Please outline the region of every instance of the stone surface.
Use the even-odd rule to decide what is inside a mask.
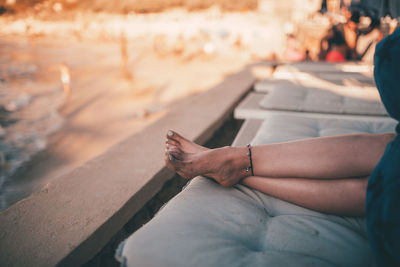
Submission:
[[[263,121],[264,120],[258,119],[249,119],[244,122],[242,127],[240,129],[232,144],[232,146],[238,147],[241,146],[246,146],[255,136],[261,125]]]

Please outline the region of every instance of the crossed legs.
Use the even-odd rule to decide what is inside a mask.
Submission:
[[[388,142],[393,139],[394,134],[363,134],[313,138],[296,141],[258,146],[253,147],[252,152],[254,176],[250,176],[246,169],[249,165],[248,149],[244,147],[225,147],[214,149],[209,149],[198,145],[190,141],[173,131],[168,131],[167,136],[165,158],[167,166],[183,177],[189,179],[199,175],[209,177],[224,186],[232,186],[240,182],[257,190],[296,204],[319,211],[342,215],[360,215],[364,214],[365,193],[368,177],[382,155]]]

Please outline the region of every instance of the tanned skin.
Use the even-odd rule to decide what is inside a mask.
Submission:
[[[264,193],[304,207],[326,213],[350,216],[362,216],[365,211],[365,200],[368,177],[382,156],[387,144],[394,138],[395,134],[357,134],[312,138],[295,141],[256,146],[252,147],[252,159],[254,176],[250,176],[246,169],[249,165],[248,147],[225,147],[213,149],[209,149],[194,143],[173,131],[168,131],[166,143],[165,161],[168,167],[183,177],[189,179],[201,175],[213,179],[223,186],[228,187],[240,183]]]

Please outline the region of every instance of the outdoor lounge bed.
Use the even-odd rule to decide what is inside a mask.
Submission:
[[[262,119],[271,114],[285,114],[299,117],[322,118],[329,118],[333,117],[345,120],[352,120],[369,121],[373,120],[378,121],[390,120],[385,111],[381,103],[376,101],[367,101],[365,102],[357,99],[341,100],[334,102],[327,101],[323,102],[314,101],[310,101],[313,97],[308,98],[311,99],[305,102],[310,103],[307,105],[302,101],[297,101],[297,98],[304,99],[303,95],[284,98],[280,96],[270,96],[260,93],[251,93],[234,109],[234,117],[237,119]]]
[[[225,188],[203,177],[197,177],[191,181],[187,187],[164,206],[153,219],[123,242],[117,250],[116,257],[125,266],[353,266],[373,266],[372,256],[366,235],[364,219],[327,215],[294,205],[240,185],[230,188]],[[378,133],[393,132],[396,125],[395,121],[389,119],[377,120],[359,120],[331,118],[316,118],[277,114],[269,114],[263,122],[253,120],[245,122],[234,144],[241,145],[250,141],[253,145],[286,141],[311,137],[353,133]],[[256,134],[253,140],[244,140]]]
[[[236,119],[247,119],[256,118],[261,119],[271,113],[278,114],[289,114],[304,117],[331,117],[331,114],[335,114],[338,118],[366,120],[388,118],[387,113],[381,101],[377,89],[373,86],[357,85],[349,86],[338,85],[329,81],[316,78],[311,74],[335,75],[342,78],[351,77],[356,84],[362,82],[362,77],[373,80],[368,74],[356,72],[346,72],[342,70],[345,67],[365,67],[362,65],[349,65],[319,64],[315,66],[305,63],[300,63],[289,65],[283,65],[281,70],[277,70],[274,76],[280,77],[285,71],[288,74],[286,78],[264,79],[254,84],[254,91],[247,95],[236,108],[234,114]],[[299,72],[291,69],[296,69],[296,65],[298,69],[304,69],[311,72]],[[320,72],[317,71],[320,67]]]
[[[284,87],[286,88],[289,87],[295,88],[300,87],[301,90],[305,87],[316,87],[320,89],[324,89],[334,91],[351,91],[357,94],[357,91],[370,93],[374,90],[377,95],[378,93],[376,87],[373,85],[352,85],[340,86],[328,81],[322,81],[316,78],[307,77],[311,79],[301,79],[293,78],[287,77],[289,78],[274,78],[264,79],[258,82],[254,86],[254,91],[261,93],[268,93],[274,90]]]
[[[255,93],[250,93],[238,106],[235,110],[235,118],[240,119],[258,118],[262,119],[268,114],[272,113],[289,114],[305,117],[326,117],[326,115],[334,114],[344,119],[356,119],[365,120],[388,118],[387,113],[381,101],[376,88],[370,87],[346,87],[334,86],[320,87],[306,86],[302,84],[297,84],[287,80],[266,81],[255,83]]]
[[[370,65],[354,64],[338,64],[307,62],[298,62],[300,63],[295,63],[279,65],[274,72],[274,76],[278,78],[281,77],[299,80],[307,80],[311,79],[316,80],[322,80],[333,83],[340,83],[344,81],[357,81],[357,83],[374,86],[374,81],[372,75],[372,70]]]
[[[328,72],[317,72],[307,73],[307,75],[301,72],[295,73],[297,72],[288,71],[284,70],[280,70],[273,74],[279,77],[290,77],[298,79],[305,79],[308,77],[314,77],[318,79],[329,81],[333,83],[337,83],[341,82],[345,80],[357,80],[359,83],[372,85],[375,83],[374,82],[373,78],[360,73],[337,72],[332,73]]]
[[[300,61],[302,62],[295,62],[283,64],[278,66],[278,70],[293,71],[311,72],[340,73],[355,73],[366,74],[366,76],[370,76],[372,68],[371,64],[367,64],[359,62],[332,63],[322,61],[318,62]]]

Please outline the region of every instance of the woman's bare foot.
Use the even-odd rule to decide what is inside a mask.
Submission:
[[[166,148],[165,159],[167,166],[172,170],[176,172],[181,176],[187,179],[191,179],[199,175],[203,175],[212,178],[222,185],[228,187],[237,183],[243,178],[249,176],[249,173],[245,171],[249,164],[249,159],[247,155],[247,148],[240,148],[226,147],[214,149],[208,149],[198,145],[182,137],[175,132],[169,131],[167,135],[167,142],[168,146]]]

